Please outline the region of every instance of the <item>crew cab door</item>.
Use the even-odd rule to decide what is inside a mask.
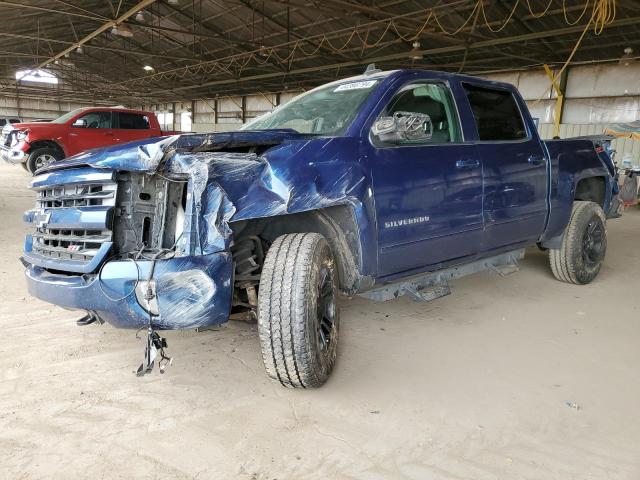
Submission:
[[[92,148],[94,148],[115,144],[114,132],[112,128],[112,115],[110,111],[90,111],[74,120],[70,126],[69,135],[68,155],[72,155]]]
[[[508,245],[535,242],[543,232],[547,216],[547,159],[541,143],[524,105],[510,90],[466,83],[462,83],[474,119],[478,137],[477,149],[483,164],[484,186],[484,218],[485,232],[482,250],[486,252]]]
[[[155,136],[151,130],[149,120],[145,115],[131,112],[114,112],[114,126],[118,142],[126,142],[149,138]]]
[[[390,116],[399,111],[429,114],[434,132],[429,140],[396,142],[392,144],[381,142],[372,134],[369,154],[373,185],[378,234],[378,277],[414,270],[423,270],[438,264],[477,253],[482,237],[482,166],[474,144],[463,142],[457,109],[448,85],[444,82],[418,81],[401,86],[380,116]]]

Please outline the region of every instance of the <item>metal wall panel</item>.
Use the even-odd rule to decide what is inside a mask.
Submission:
[[[627,66],[614,64],[581,66],[571,67],[569,71],[565,96],[567,98],[604,97],[614,97],[630,95],[640,95],[640,63],[635,62]]]

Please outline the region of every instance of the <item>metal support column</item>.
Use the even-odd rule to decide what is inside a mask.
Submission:
[[[559,81],[557,81],[552,71],[548,65],[544,63],[543,67],[552,84],[553,89],[556,93],[556,102],[554,110],[554,123],[553,136],[555,137],[560,135],[560,124],[562,123],[562,119],[564,106],[564,94],[566,89],[567,77],[567,70],[565,69],[560,76]]]

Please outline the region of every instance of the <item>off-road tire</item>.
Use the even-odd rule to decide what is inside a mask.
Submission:
[[[48,147],[44,147],[40,148],[37,148],[30,152],[26,161],[27,169],[30,173],[35,174],[35,171],[41,166],[38,166],[38,158],[44,155],[52,157],[55,161],[59,160],[63,158],[58,150]]]
[[[264,364],[269,376],[279,381],[283,386],[293,388],[314,388],[322,386],[328,378],[336,361],[339,324],[339,313],[337,304],[338,282],[336,265],[328,243],[322,235],[315,233],[297,233],[280,236],[272,244],[267,254],[262,270],[259,288],[258,327]]]
[[[549,249],[549,259],[552,272],[556,279],[565,282],[575,284],[588,284],[598,275],[606,253],[606,220],[604,212],[598,204],[588,201],[576,201],[573,205],[571,216],[564,234],[561,246],[557,249]],[[600,239],[595,241],[589,239],[595,232]]]

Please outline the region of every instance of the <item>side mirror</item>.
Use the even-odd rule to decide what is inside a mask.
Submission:
[[[392,143],[399,143],[405,141],[422,141],[431,139],[433,134],[433,125],[430,116],[427,114],[413,112],[399,111],[390,116],[380,117],[374,124],[371,130],[373,135],[383,142]]]
[[[78,120],[74,121],[72,125],[73,127],[86,128],[87,126],[86,120],[82,119],[76,119]]]

